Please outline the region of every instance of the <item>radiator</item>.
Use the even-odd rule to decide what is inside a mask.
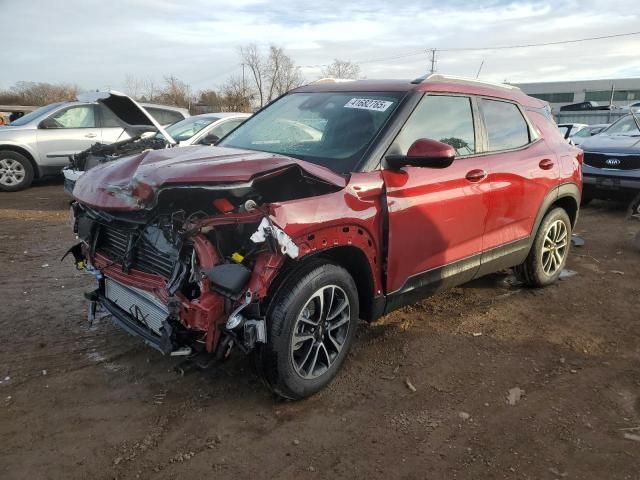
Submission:
[[[143,290],[123,285],[111,279],[105,278],[105,297],[117,305],[123,310],[140,323],[148,328],[156,334],[161,335],[161,328],[164,321],[169,315],[167,308],[162,302],[153,295]]]

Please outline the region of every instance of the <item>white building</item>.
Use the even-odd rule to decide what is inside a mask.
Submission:
[[[613,104],[617,106],[625,106],[633,103],[640,102],[640,78],[627,78],[625,79],[617,79],[574,81],[544,82],[536,83],[525,83],[513,84],[529,95],[549,102],[554,113],[558,113],[560,106],[588,101],[594,101],[601,105],[609,105],[613,89]]]

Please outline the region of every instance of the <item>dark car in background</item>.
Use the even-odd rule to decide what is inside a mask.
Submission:
[[[621,118],[599,134],[585,139],[580,146],[584,152],[583,181],[584,181],[583,204],[594,198],[603,199],[617,199],[624,200],[632,198],[640,192],[640,118],[636,115],[631,114]]]

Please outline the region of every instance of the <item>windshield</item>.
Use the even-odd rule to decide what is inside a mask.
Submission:
[[[636,136],[640,135],[640,131],[637,126],[633,116],[629,115],[619,120],[604,131],[608,135]],[[639,122],[640,124],[640,117]]]
[[[180,121],[164,129],[171,135],[171,137],[178,142],[186,140],[190,138],[212,123],[220,119],[217,117],[203,117],[193,116]]]
[[[288,94],[243,124],[223,139],[219,146],[256,150],[286,155],[321,165],[340,173],[351,173],[397,106],[404,92],[377,93],[367,92],[311,92]]]
[[[33,120],[49,112],[62,105],[62,102],[58,102],[41,107],[17,119],[9,124],[15,126],[20,126],[24,125]]]

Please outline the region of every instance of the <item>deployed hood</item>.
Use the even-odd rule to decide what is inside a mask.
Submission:
[[[605,133],[601,133],[592,137],[585,138],[580,144],[580,148],[586,152],[601,153],[638,154],[640,154],[640,136],[616,135],[608,135]]]
[[[228,189],[240,186],[244,188],[250,187],[253,180],[269,175],[273,175],[293,169],[300,169],[304,175],[315,178],[320,182],[342,188],[346,185],[346,179],[326,168],[308,162],[274,154],[227,148],[204,146],[194,146],[177,149],[147,151],[135,156],[125,157],[114,162],[105,163],[90,170],[79,178],[73,191],[73,195],[78,201],[95,208],[128,211],[154,208],[158,193],[162,190],[173,188],[197,188]]]
[[[105,91],[103,92],[89,92],[78,95],[77,100],[84,102],[98,102],[103,104],[118,117],[118,119],[124,123],[129,130],[159,131],[170,144],[175,144],[177,143],[155,119],[137,102],[123,93],[112,91]]]

